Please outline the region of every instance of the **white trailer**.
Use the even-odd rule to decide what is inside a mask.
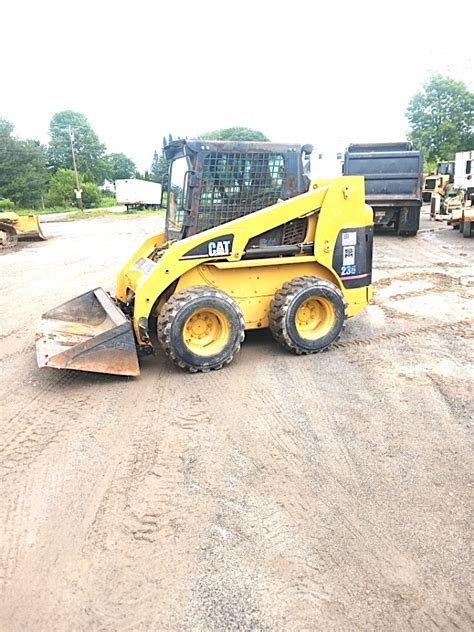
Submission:
[[[131,208],[148,209],[161,208],[161,201],[162,189],[161,184],[144,180],[134,179],[120,179],[115,181],[115,195],[117,203],[125,205],[128,211]]]
[[[461,152],[456,153],[455,158],[454,183],[454,188],[460,188],[466,191],[466,201],[470,200],[472,205],[474,205],[474,150]]]

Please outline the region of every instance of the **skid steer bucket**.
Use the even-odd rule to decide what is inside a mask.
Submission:
[[[32,239],[45,240],[47,239],[43,233],[40,223],[39,217],[36,215],[31,215],[27,216],[19,217],[15,223],[15,227],[17,231],[19,239]]]
[[[45,366],[120,375],[137,376],[140,372],[132,326],[130,322],[106,292],[101,288],[97,288],[73,299],[43,314],[36,342],[37,360],[39,368]]]

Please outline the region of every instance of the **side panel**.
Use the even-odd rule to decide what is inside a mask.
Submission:
[[[356,228],[343,230],[339,232],[336,242],[333,254],[333,267],[340,278],[345,289],[352,289],[364,287],[370,285],[372,281],[373,226],[365,226]]]

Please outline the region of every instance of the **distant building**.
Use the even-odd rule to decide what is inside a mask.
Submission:
[[[311,174],[313,178],[333,178],[342,175],[342,168],[344,160],[344,147],[322,147],[314,146],[311,158]]]

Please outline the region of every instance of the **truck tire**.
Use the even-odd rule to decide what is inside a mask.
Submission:
[[[270,305],[269,318],[270,329],[274,338],[287,349],[297,354],[304,354],[315,353],[326,350],[332,344],[338,340],[343,330],[345,318],[345,305],[342,293],[334,284],[316,277],[308,276],[297,277],[286,283],[276,293]]]
[[[463,223],[463,235],[466,239],[467,238],[471,236],[471,221],[464,220]]]
[[[157,321],[157,334],[159,342],[167,356],[178,366],[193,373],[220,369],[231,362],[234,356],[239,350],[244,337],[245,324],[241,310],[232,298],[223,292],[207,286],[194,286],[185,289],[171,296],[162,308]]]

